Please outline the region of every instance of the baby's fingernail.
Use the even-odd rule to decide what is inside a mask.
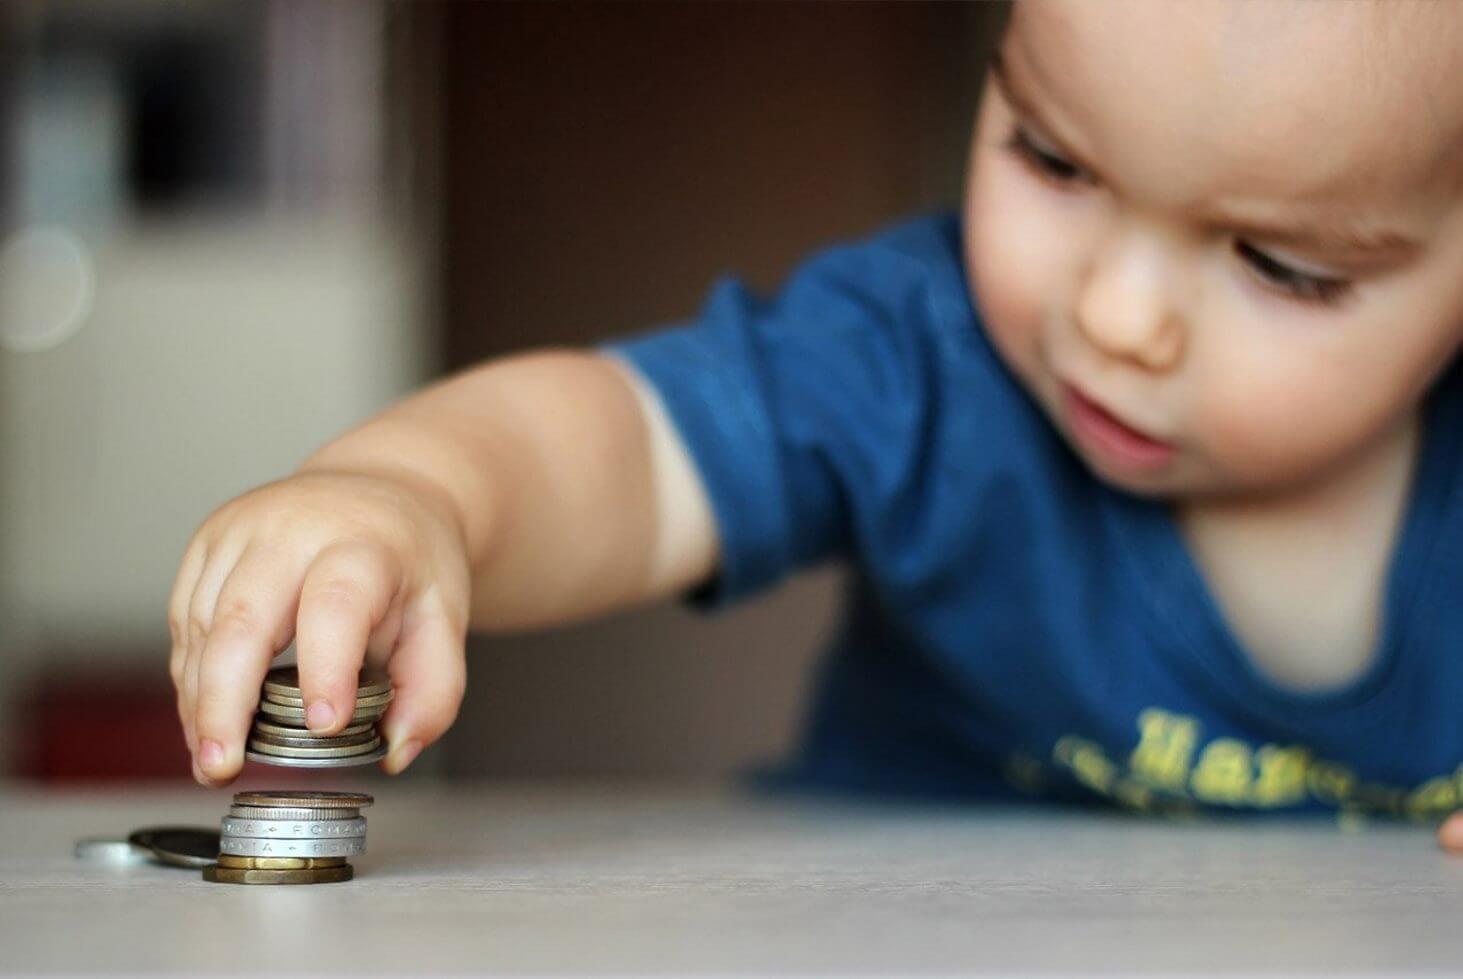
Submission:
[[[313,730],[319,730],[327,728],[333,724],[336,715],[332,706],[327,701],[316,701],[309,706],[306,713],[307,727]]]
[[[392,773],[398,774],[411,764],[420,752],[422,748],[421,742],[414,740],[410,740],[401,745],[392,752],[389,761],[389,768]]]
[[[200,767],[206,770],[221,765],[225,757],[223,748],[217,741],[210,739],[204,739],[201,744],[199,755]]]

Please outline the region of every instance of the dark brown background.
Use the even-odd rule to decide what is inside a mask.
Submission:
[[[446,348],[452,366],[527,346],[585,343],[694,313],[713,278],[729,271],[769,288],[815,246],[867,232],[899,216],[956,202],[984,47],[1000,10],[994,5],[902,4],[456,5],[446,9],[442,30],[444,60],[443,223]],[[827,573],[797,583],[762,603],[711,620],[677,609],[658,609],[540,636],[473,642],[468,707],[450,739],[452,772],[564,773],[718,773],[782,751],[797,725],[810,668],[832,611],[836,581]]]

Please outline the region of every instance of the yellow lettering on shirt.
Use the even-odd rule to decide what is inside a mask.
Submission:
[[[1339,809],[1338,818],[1354,823],[1369,813],[1387,813],[1419,819],[1440,818],[1463,806],[1463,763],[1452,774],[1436,776],[1410,789],[1375,781],[1361,781],[1355,771],[1342,764],[1315,756],[1311,749],[1303,745],[1249,744],[1237,738],[1222,737],[1201,743],[1201,724],[1196,718],[1152,706],[1137,715],[1138,741],[1124,762],[1111,757],[1100,743],[1077,735],[1062,736],[1052,748],[1052,761],[1085,787],[1132,809],[1180,814],[1189,811],[1196,802],[1234,807],[1277,808],[1296,806],[1311,800]],[[1008,779],[1021,786],[1036,791],[1045,766],[1029,756],[1013,756],[1008,763]]]
[[[1233,738],[1220,738],[1211,742],[1204,748],[1191,778],[1191,788],[1194,796],[1202,801],[1226,805],[1240,805],[1249,800],[1252,768],[1252,754],[1248,745]]]
[[[1199,725],[1195,720],[1157,708],[1149,708],[1141,712],[1138,718],[1140,740],[1129,759],[1129,769],[1141,779],[1158,788],[1181,792],[1188,780],[1191,761],[1199,736]]]
[[[1298,746],[1282,747],[1266,743],[1256,753],[1258,773],[1253,786],[1251,801],[1258,807],[1269,808],[1295,805],[1303,801],[1306,793],[1307,773],[1310,762],[1310,751]]]

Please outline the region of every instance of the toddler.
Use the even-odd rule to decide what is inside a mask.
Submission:
[[[1110,801],[1145,811],[1334,809],[1442,820],[1463,803],[1463,555],[1463,383],[1453,357],[1463,331],[1463,4],[1020,0],[987,75],[961,214],[922,218],[811,258],[770,301],[722,283],[693,323],[588,351],[546,350],[497,360],[432,386],[321,449],[291,477],[245,494],[209,516],[186,551],[171,599],[172,675],[197,780],[219,786],[236,776],[261,681],[273,655],[296,639],[309,728],[328,735],[347,724],[362,662],[390,671],[398,694],[384,722],[394,774],[451,725],[463,694],[465,632],[546,626],[675,595],[712,608],[769,587],[796,569],[837,557],[852,568],[844,622],[827,657],[802,745],[777,776],[799,786],[977,799],[1017,795]],[[1443,845],[1463,850],[1463,815],[1441,827]]]

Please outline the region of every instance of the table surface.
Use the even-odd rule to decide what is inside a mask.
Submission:
[[[597,785],[406,785],[382,782],[370,812],[369,849],[351,883],[305,887],[240,887],[204,883],[197,872],[150,866],[108,869],[73,859],[74,839],[159,824],[218,825],[229,793],[203,791],[49,792],[0,785],[0,971],[293,972],[695,973],[1162,973],[1307,972],[1319,974],[1452,973],[1463,965],[1463,860],[1438,851],[1429,827],[1382,822],[1344,830],[1333,820],[1224,820],[1182,824],[1117,814],[1055,809],[868,806],[755,798],[726,789]]]

